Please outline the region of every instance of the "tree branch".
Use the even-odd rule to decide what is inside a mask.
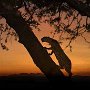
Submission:
[[[77,10],[82,16],[86,16],[90,17],[90,6],[88,6],[84,3],[82,3],[77,0],[61,0],[64,1],[71,7]]]

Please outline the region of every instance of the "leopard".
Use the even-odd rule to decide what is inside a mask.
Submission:
[[[48,50],[52,50],[51,53],[47,53],[50,55],[52,55],[54,52],[54,56],[55,55],[57,60],[58,60],[59,65],[58,65],[60,69],[65,69],[65,70],[68,74],[69,78],[70,77],[72,76],[72,72],[71,71],[72,65],[71,61],[64,51],[60,45],[60,43],[56,40],[52,38],[48,37],[44,37],[40,39],[42,40],[40,41],[48,43],[48,44],[52,46],[50,48],[44,47],[44,48]]]

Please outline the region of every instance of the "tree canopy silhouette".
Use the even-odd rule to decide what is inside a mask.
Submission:
[[[60,40],[67,39],[65,40],[69,40],[69,42],[67,46],[67,47],[70,46],[71,41],[75,39],[79,36],[81,36],[85,41],[89,43],[83,35],[86,32],[90,32],[90,8],[89,10],[90,6],[90,1],[88,0],[71,0],[73,1],[69,0],[37,0],[39,1],[35,0],[2,0],[0,1],[2,5],[2,6],[0,10],[1,10],[1,15],[6,13],[7,14],[12,13],[13,8],[14,10],[18,10],[19,8],[24,7],[26,11],[22,16],[25,20],[27,24],[28,24],[32,27],[37,28],[39,30],[38,26],[40,22],[44,22],[49,24],[55,28],[55,31],[53,32],[54,36],[56,33],[60,33]],[[7,12],[3,11],[3,7],[8,10],[11,12]],[[5,48],[5,46],[2,42],[1,44],[2,48]],[[8,33],[8,35],[12,35],[17,36],[14,31],[13,35]],[[67,33],[67,37],[62,37],[65,36],[61,34],[63,34]],[[8,27],[8,25],[6,25],[6,30]],[[3,31],[2,29],[1,32],[0,37]],[[7,37],[5,41],[6,43],[7,41]],[[1,28],[4,26],[0,25]],[[35,17],[37,17],[37,21],[36,19]],[[74,24],[75,22],[76,24],[76,25]],[[27,17],[28,15],[28,19]]]

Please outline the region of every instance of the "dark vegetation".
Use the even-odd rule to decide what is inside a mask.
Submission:
[[[19,88],[17,89],[22,88],[34,88],[38,89],[36,88],[43,89],[48,89],[52,88],[50,89],[57,88],[55,89],[59,88],[63,88],[63,89],[67,88],[70,89],[68,88],[73,89],[74,88],[75,89],[80,88],[84,89],[83,88],[85,89],[90,88],[90,76],[77,76],[79,75],[75,76],[72,76],[71,80],[69,82],[68,80],[65,82],[66,81],[62,82],[55,82],[52,84],[49,82],[45,76],[39,73],[37,74],[32,74],[34,73],[30,74],[22,73],[21,74],[17,74],[5,76],[0,76],[0,88],[15,88],[13,89],[17,88],[15,89]]]

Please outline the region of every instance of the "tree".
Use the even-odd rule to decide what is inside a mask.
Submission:
[[[69,45],[68,43],[67,47],[70,46],[71,48],[71,42],[79,36],[83,37],[85,40],[86,41],[87,41],[83,36],[84,31],[85,32],[89,32],[90,30],[90,25],[89,21],[90,13],[90,8],[89,4],[85,3],[88,1],[83,2],[75,0],[0,0],[0,15],[4,17],[6,20],[9,26],[13,28],[15,30],[19,37],[19,42],[23,44],[31,56],[33,60],[37,67],[39,67],[41,71],[45,74],[47,78],[51,81],[64,79],[65,76],[63,74],[58,68],[57,66],[52,60],[45,49],[42,46],[35,35],[34,35],[32,31],[32,27],[37,28],[39,24],[40,21],[41,23],[42,19],[44,23],[45,22],[50,24],[50,25],[55,27],[55,30],[54,35],[57,33],[61,33],[60,38],[61,39],[65,39],[69,40]],[[22,8],[20,7],[25,7],[26,12],[24,15],[20,13],[19,8]],[[78,23],[77,24],[76,27],[72,30],[70,27],[73,23],[74,21]],[[82,25],[80,24],[82,20],[82,16],[86,16],[86,20],[84,24]],[[64,19],[68,20],[67,21],[65,24],[62,20],[61,22],[62,14],[64,14]],[[65,32],[69,35],[65,38],[63,37],[62,32]],[[1,45],[5,50],[6,48],[6,47],[2,42]],[[28,14],[29,14],[29,18],[28,19],[24,17]],[[0,37],[2,34],[3,30],[0,31],[1,32]],[[48,18],[43,20],[42,17],[43,18],[44,18],[46,17]],[[69,21],[71,17],[73,18],[71,19],[73,20]],[[37,21],[36,18],[33,17],[37,17],[38,19]],[[14,34],[13,34],[14,36],[16,35]],[[10,33],[9,34],[10,36]]]
[[[16,32],[19,36],[19,42],[23,44],[26,48],[30,54],[33,59],[33,60],[37,67],[41,68],[40,69],[46,76],[50,81],[58,80],[59,78],[62,79],[64,77],[62,73],[62,71],[61,73],[56,65],[49,56],[47,52],[41,45],[37,38],[33,33],[31,28],[29,27],[25,21],[21,16],[21,15],[18,14],[14,9],[9,11],[10,10],[8,10],[3,7],[4,14],[3,12],[2,16],[7,20],[7,23],[13,28],[14,28]],[[6,11],[8,11],[8,14],[5,14]],[[20,31],[21,29],[22,31],[22,32]],[[1,44],[2,46],[2,43]]]

